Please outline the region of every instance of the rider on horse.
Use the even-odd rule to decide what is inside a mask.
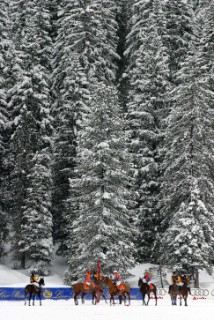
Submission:
[[[91,271],[92,270],[88,269],[86,271],[84,283],[84,289],[89,289],[90,285],[92,288],[95,286],[92,280],[91,279]]]
[[[177,273],[176,271],[173,271],[171,278],[171,284],[170,286],[174,285],[175,283],[180,289],[181,291],[181,288],[184,284],[187,285],[189,293],[191,294],[190,290],[189,279],[189,275],[186,274],[182,271]],[[170,287],[168,288],[170,289]]]
[[[122,279],[120,274],[115,270],[114,272],[113,270],[113,281],[115,284],[118,291],[122,290],[123,289],[123,285],[120,283],[122,283]]]
[[[190,294],[191,294],[189,280],[190,282],[190,278],[188,274],[187,274],[183,271],[182,270],[179,274],[179,275],[181,282],[182,283],[186,285]]]
[[[35,273],[35,271],[32,271],[31,274],[30,279],[30,283],[37,284],[38,282],[38,278]]]
[[[178,275],[177,275],[176,271],[173,271],[171,278],[171,284],[176,284],[178,279]]]
[[[92,275],[93,281],[97,283],[101,276],[101,274],[97,274],[99,273],[94,270],[93,273],[93,277]]]
[[[178,276],[177,271],[174,270],[171,276],[171,284],[169,285],[169,289],[168,293],[170,293],[170,289],[173,285],[177,285],[177,282],[181,279],[179,278],[178,280]]]
[[[143,278],[143,282],[149,284],[151,282],[152,278],[152,276],[150,272],[146,271],[145,270]]]

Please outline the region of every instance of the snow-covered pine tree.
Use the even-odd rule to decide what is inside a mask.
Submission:
[[[130,223],[130,214],[126,207],[129,200],[129,192],[130,184],[128,172],[130,164],[125,145],[124,126],[123,116],[118,105],[118,99],[116,89],[98,82],[93,92],[90,104],[90,111],[84,123],[85,128],[80,134],[77,153],[76,179],[71,179],[71,188],[75,196],[69,200],[76,203],[76,219],[72,222],[70,236],[70,245],[71,253],[68,257],[68,263],[69,269],[66,275],[65,282],[69,283],[82,277],[88,267],[95,268],[97,260],[101,260],[102,268],[103,272],[112,272],[114,268],[118,268],[124,276],[127,276],[127,269],[134,265],[134,257],[135,250],[133,240],[133,232]],[[75,252],[73,252],[73,243],[75,246]]]
[[[209,5],[208,3],[206,7],[204,7],[202,18],[203,20],[203,25],[202,40],[200,43],[201,48],[200,53],[201,51],[201,56],[202,64],[204,65],[203,69],[209,81],[211,91],[214,92],[214,39],[214,2],[212,1],[211,0]]]
[[[192,5],[181,0],[166,0],[164,8],[165,16],[167,33],[165,37],[165,44],[168,49],[169,54],[170,58],[169,63],[170,72],[170,76],[172,84],[175,84],[176,80],[176,73],[181,67],[181,63],[184,61],[189,50],[190,45],[192,42],[193,33],[192,18]]]
[[[68,205],[67,200],[70,196],[70,188],[69,179],[73,178],[73,173],[75,164],[76,150],[76,134],[79,130],[81,125],[83,115],[86,111],[89,98],[88,83],[83,69],[80,65],[78,57],[73,57],[73,61],[67,62],[66,74],[62,84],[61,94],[57,102],[57,109],[54,111],[56,127],[54,137],[54,149],[53,172],[54,186],[52,205],[52,209],[54,225],[54,240],[58,245],[57,255],[67,255],[68,222],[67,219],[68,214],[72,215],[71,209]]]
[[[188,2],[191,6],[192,5],[193,10],[197,10],[200,2],[200,0],[187,0],[187,4]]]
[[[174,107],[170,113],[166,144],[167,152],[165,160],[165,171],[163,187],[163,195],[162,199],[163,203],[162,213],[163,219],[162,227],[164,231],[162,238],[162,248],[161,263],[191,270],[192,267],[201,268],[209,268],[213,262],[214,226],[214,213],[213,209],[214,193],[214,167],[213,158],[214,134],[213,130],[214,124],[214,106],[213,102],[214,94],[210,85],[210,75],[209,70],[210,60],[205,60],[204,50],[208,46],[208,38],[206,37],[206,44],[201,40],[199,46],[196,40],[189,51],[186,59],[182,65],[180,70],[177,74],[177,79],[178,87],[171,92]],[[213,55],[213,49],[209,52]],[[213,25],[213,16],[211,25]]]
[[[50,187],[52,184],[52,180],[50,166],[50,154],[44,148],[42,152],[36,152],[33,157],[32,162],[34,165],[30,170],[30,181],[29,186],[26,190],[26,199],[22,208],[23,211],[21,229],[21,235],[19,243],[20,252],[24,253],[28,261],[32,261],[31,268],[47,275],[50,273],[50,268],[52,265],[52,226],[51,203],[51,192]]]
[[[67,225],[66,216],[67,199],[70,198],[69,178],[72,178],[74,164],[76,153],[75,149],[77,144],[76,137],[78,130],[81,126],[81,122],[84,117],[80,114],[88,113],[88,108],[89,84],[93,81],[93,77],[108,83],[112,83],[115,81],[118,56],[116,52],[118,39],[117,34],[116,11],[115,1],[110,0],[104,1],[98,0],[94,1],[88,0],[83,1],[77,0],[73,1],[63,0],[60,5],[58,24],[58,35],[56,41],[54,55],[53,90],[54,101],[53,112],[55,120],[55,145],[53,170],[54,178],[53,214],[54,216],[54,240],[60,244],[58,253],[66,254]]]
[[[9,126],[8,97],[8,91],[11,86],[10,71],[12,56],[12,45],[10,37],[10,29],[8,13],[8,1],[4,0],[1,0],[0,5],[0,49],[0,115],[0,222],[0,258],[5,254],[4,243],[5,238],[8,234],[9,222],[10,221],[9,214],[9,182],[8,184],[9,170],[8,160],[9,154]]]
[[[207,7],[211,4],[213,0],[187,0],[188,3],[193,6],[193,10],[197,11]]]
[[[163,19],[162,4],[160,1],[153,0],[145,2],[135,1],[133,8],[133,14],[131,17],[131,29],[127,37],[127,46],[126,53],[128,60],[127,72],[130,85],[129,90],[127,109],[127,114],[129,126],[129,148],[133,156],[135,167],[135,190],[138,194],[137,207],[133,210],[138,217],[139,222],[139,238],[137,242],[138,252],[138,261],[151,261],[152,257],[155,253],[153,247],[156,236],[156,224],[158,220],[158,209],[161,178],[161,167],[163,143],[164,131],[164,121],[167,115],[169,106],[166,98],[169,90],[169,79],[168,56],[163,41],[164,28]]]
[[[127,106],[126,108],[127,102],[128,84],[127,77],[125,71],[127,67],[127,60],[124,54],[125,50],[126,43],[127,29],[127,21],[128,17],[127,2],[126,0],[116,0],[117,4],[117,15],[116,17],[118,25],[118,41],[117,52],[120,57],[118,61],[118,67],[116,75],[116,83],[118,87],[118,92],[119,102],[122,107],[122,108],[124,110],[124,114],[127,110]]]
[[[13,198],[12,213],[14,230],[13,245],[13,251],[15,256],[21,260],[22,267],[26,267],[26,262],[34,263],[34,267],[42,268],[46,273],[50,271],[52,246],[52,227],[50,210],[51,192],[52,185],[51,181],[50,164],[52,143],[51,141],[52,129],[50,113],[50,73],[51,69],[50,64],[52,45],[50,34],[51,27],[50,22],[50,1],[28,1],[22,2],[13,0],[12,13],[13,22],[12,29],[18,57],[18,65],[22,72],[19,76],[18,81],[11,92],[10,107],[12,111],[13,131],[11,142],[11,147],[13,154],[14,162],[13,171],[11,177],[11,183]],[[32,247],[29,241],[34,234],[36,243]],[[42,227],[39,221],[43,222]],[[32,250],[36,247],[36,252]],[[43,233],[41,237],[41,229]]]

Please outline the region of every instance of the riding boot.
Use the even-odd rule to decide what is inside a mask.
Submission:
[[[188,291],[191,296],[191,291],[190,287],[188,287]]]
[[[122,304],[122,297],[119,293],[119,304]]]

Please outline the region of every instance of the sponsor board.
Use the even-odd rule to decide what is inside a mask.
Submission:
[[[73,299],[73,289],[68,287],[60,288],[52,288],[46,287],[48,288],[43,288],[42,293],[42,299],[47,299],[58,300],[62,299],[64,300]],[[0,301],[7,300],[24,300],[24,288],[23,288],[0,287]],[[214,289],[191,288],[191,295],[189,295],[188,299],[196,300],[201,299],[214,299]],[[157,295],[158,299],[169,299],[168,288],[157,288]],[[139,288],[131,288],[131,300],[141,300],[142,298],[140,291],[139,293]],[[106,288],[104,291],[106,298],[109,298],[108,291]],[[86,295],[86,299],[91,299],[91,294]],[[152,293],[151,295],[151,299],[155,299]]]

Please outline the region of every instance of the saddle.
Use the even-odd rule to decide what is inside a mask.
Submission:
[[[85,282],[84,283],[83,287],[85,291],[86,290],[89,290],[90,288],[94,289],[95,288],[95,284],[92,282],[89,284]]]
[[[36,288],[39,288],[40,287],[38,283],[36,282],[32,282],[27,285],[32,285]]]
[[[151,283],[152,284],[148,284],[150,290],[154,289],[155,288],[153,284]]]
[[[116,289],[118,293],[119,293],[125,289],[123,285],[123,284],[118,285],[118,286],[115,284]]]
[[[83,287],[85,290],[89,290],[90,287],[91,286],[86,283],[84,283]]]

